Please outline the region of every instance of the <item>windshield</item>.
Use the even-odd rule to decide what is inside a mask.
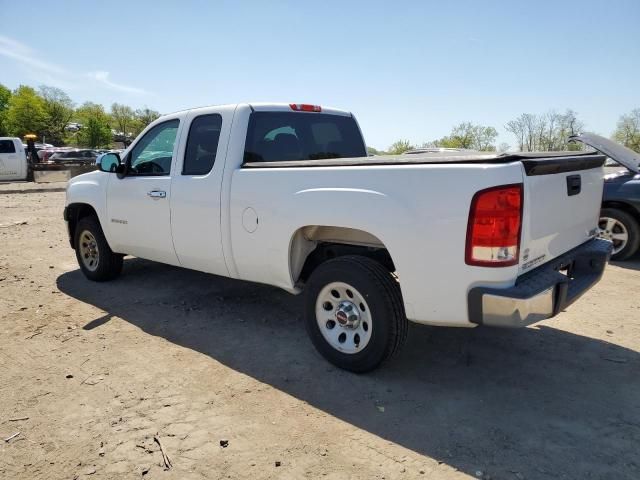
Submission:
[[[366,149],[363,139],[356,122],[351,116],[345,116],[317,113],[283,112],[253,112],[250,118],[245,147],[244,162],[311,160],[334,158],[366,157]]]

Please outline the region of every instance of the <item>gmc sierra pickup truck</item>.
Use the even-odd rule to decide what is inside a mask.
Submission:
[[[395,156],[367,157],[365,143],[355,118],[349,112],[307,104],[237,104],[194,109],[166,115],[149,125],[122,155],[110,153],[99,158],[100,170],[70,179],[64,216],[80,268],[90,281],[112,280],[121,273],[125,254],[223,276],[277,286],[291,293],[305,292],[305,324],[313,344],[326,359],[342,368],[357,372],[370,371],[399,350],[407,334],[408,321],[431,325],[464,327],[487,326],[522,327],[557,315],[600,279],[611,252],[611,242],[597,238],[598,213],[602,196],[604,156],[593,152],[527,153],[509,155],[448,152]]]

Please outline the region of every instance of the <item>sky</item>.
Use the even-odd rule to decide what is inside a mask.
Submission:
[[[205,105],[255,101],[319,104],[353,111],[369,145],[382,150],[400,138],[418,144],[447,135],[453,125],[465,121],[494,126],[500,133],[499,141],[515,145],[515,139],[503,129],[506,123],[521,114],[574,109],[588,130],[610,136],[620,115],[640,107],[640,0],[524,1],[457,0],[437,1],[239,1],[37,1],[0,0],[0,82],[12,89],[21,84],[60,86],[78,103],[90,100],[109,106],[113,101],[137,107],[148,106],[163,113]]]

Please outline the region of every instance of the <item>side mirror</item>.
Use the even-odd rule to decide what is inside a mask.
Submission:
[[[111,173],[117,173],[119,168],[122,164],[118,153],[106,153],[99,156],[96,160],[99,170],[104,172]]]

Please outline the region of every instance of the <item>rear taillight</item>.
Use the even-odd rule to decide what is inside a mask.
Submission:
[[[466,245],[465,262],[470,265],[493,267],[499,267],[516,265],[518,260],[522,219],[522,205],[523,187],[521,183],[490,188],[477,192],[472,199],[469,217]]]
[[[295,111],[314,112],[320,112],[322,111],[321,106],[317,105],[305,104],[290,104],[290,108]]]

